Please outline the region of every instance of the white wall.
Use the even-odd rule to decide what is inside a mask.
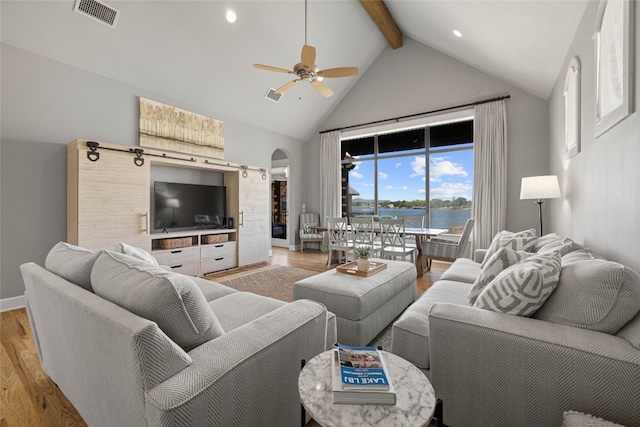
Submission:
[[[537,227],[538,221],[537,205],[531,201],[519,201],[521,177],[548,173],[548,109],[545,101],[405,36],[404,46],[396,50],[387,47],[359,80],[318,130],[325,130],[406,115],[414,114],[508,94],[512,97],[507,100],[508,156],[508,182],[507,229],[514,230]],[[320,176],[319,153],[320,138],[317,134],[308,145],[307,166],[309,178],[307,184],[307,211],[320,212]]]
[[[2,258],[0,265],[0,300],[20,296],[25,292],[18,266],[30,260],[42,265],[49,250],[58,241],[66,239],[66,144],[73,139],[80,138],[133,146],[138,144],[138,97],[141,96],[225,121],[225,160],[270,169],[272,151],[278,148],[283,149],[291,159],[291,185],[289,189],[293,218],[298,216],[305,181],[303,169],[304,142],[259,128],[195,106],[91,73],[3,44],[1,48],[1,167],[0,182],[2,198],[0,224]]]
[[[559,234],[570,237],[608,258],[620,262],[640,271],[640,117],[637,111],[596,139],[594,135],[595,123],[595,51],[592,36],[594,31],[598,2],[590,2],[568,53],[549,100],[550,130],[550,164],[551,172],[558,175],[563,198],[551,202],[552,214],[552,226]],[[566,159],[564,136],[564,104],[563,91],[567,67],[571,58],[578,55],[582,65],[581,104],[581,152],[571,159]],[[640,11],[636,10],[635,19],[635,61],[634,96],[637,106],[640,99]]]

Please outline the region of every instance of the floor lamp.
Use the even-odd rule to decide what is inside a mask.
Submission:
[[[551,199],[561,197],[557,176],[553,175],[544,176],[522,177],[520,200],[531,199],[537,199],[536,202],[539,207],[540,235],[541,237],[543,234],[542,209],[543,199]]]

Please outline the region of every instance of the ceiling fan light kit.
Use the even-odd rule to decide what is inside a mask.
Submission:
[[[305,0],[305,43],[302,48],[300,62],[293,67],[293,71],[282,68],[259,64],[253,64],[255,68],[271,71],[296,75],[297,78],[285,84],[276,90],[275,93],[281,94],[294,86],[301,81],[306,81],[310,83],[313,88],[325,97],[329,97],[333,95],[333,91],[328,86],[321,81],[325,78],[332,78],[347,77],[357,75],[359,71],[357,67],[344,67],[320,70],[315,63],[316,57],[316,48],[307,44],[307,0]]]

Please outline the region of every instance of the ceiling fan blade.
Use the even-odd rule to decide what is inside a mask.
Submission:
[[[350,76],[357,75],[359,71],[358,67],[341,67],[339,68],[335,68],[318,71],[317,75],[320,77],[327,78],[347,77]]]
[[[266,65],[258,64],[253,64],[253,67],[264,70],[277,72],[290,74],[294,74],[292,71],[281,68]]]
[[[333,91],[325,84],[321,82],[316,80],[317,81],[310,82],[313,88],[316,90],[325,97],[329,97],[333,95]]]
[[[276,90],[275,93],[279,93],[281,94],[292,87],[299,81],[301,80],[297,79],[287,83]]]
[[[313,69],[315,64],[316,55],[316,51],[314,47],[305,44],[302,49],[301,56],[301,63],[305,68]]]

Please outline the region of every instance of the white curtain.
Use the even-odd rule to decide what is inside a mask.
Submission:
[[[474,183],[472,215],[475,219],[475,225],[472,232],[471,247],[471,254],[475,249],[488,247],[496,233],[505,229],[506,223],[507,179],[507,133],[505,100],[475,105],[474,112]]]
[[[322,224],[326,224],[326,217],[341,217],[341,177],[340,170],[341,166],[340,131],[325,132],[321,134],[320,147],[320,153],[321,181],[320,185],[321,195],[321,220]]]

